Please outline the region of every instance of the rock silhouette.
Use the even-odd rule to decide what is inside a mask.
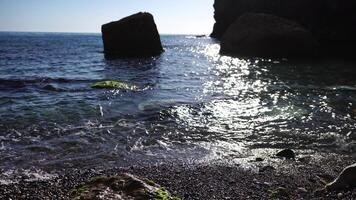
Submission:
[[[356,188],[356,163],[354,164],[349,166],[343,169],[343,170],[336,179],[332,182],[326,185],[326,189],[330,191],[334,191],[350,189],[351,190],[355,188]]]
[[[136,14],[129,16],[118,21],[109,23],[102,26],[102,34],[104,46],[104,51],[106,56],[113,57],[146,57],[155,56],[161,54],[163,50],[159,34],[155,23],[152,14],[140,12]]]
[[[315,55],[318,43],[313,37],[311,33],[300,25],[292,21],[271,15],[265,14],[247,13],[238,18],[228,29],[223,36],[221,40],[221,53],[237,56],[258,56],[265,57],[263,56],[272,57],[303,57]]]
[[[266,13],[292,20],[300,24],[313,33],[318,39],[333,40],[356,40],[356,28],[354,25],[356,21],[356,1],[352,0],[312,0],[300,0],[296,1],[290,0],[215,0],[214,6],[215,10],[215,14],[214,17],[216,21],[211,36],[220,39],[231,24],[239,17],[248,12],[259,13]]]
[[[264,13],[274,15],[283,18],[291,20],[299,24],[312,33],[320,45],[318,52],[321,56],[343,57],[354,58],[354,53],[356,50],[356,1],[352,0],[300,0],[296,1],[290,0],[215,0],[214,4],[215,12],[214,17],[216,22],[211,37],[221,39],[230,26],[241,16],[247,13]]]

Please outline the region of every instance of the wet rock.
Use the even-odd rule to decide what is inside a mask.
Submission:
[[[356,140],[356,133],[352,132],[349,132],[347,135],[348,138],[352,140]]]
[[[355,119],[356,117],[356,109],[352,109],[352,113],[354,117]]]
[[[114,88],[123,89],[133,90],[137,88],[136,87],[124,82],[116,81],[112,80],[109,80],[105,81],[100,81],[92,84],[91,87],[97,89],[110,89]]]
[[[317,51],[318,43],[313,37],[311,33],[300,25],[292,21],[272,15],[256,13],[247,13],[238,18],[226,31],[221,40],[221,53],[234,56],[247,56],[270,57],[308,57],[315,56]]]
[[[104,51],[106,56],[113,57],[146,57],[155,56],[161,54],[163,50],[160,38],[153,16],[149,13],[143,13],[142,12],[129,16],[118,21],[109,23],[102,26],[102,34],[104,46]]]
[[[122,174],[117,176],[111,177],[100,177],[94,178],[88,182],[77,187],[71,191],[71,195],[73,199],[82,200],[100,199],[125,200],[130,199],[147,200],[151,199],[164,200],[178,200],[179,198],[173,196],[167,191],[152,181],[148,180],[142,180],[132,175],[128,174]]]
[[[334,191],[343,190],[352,189],[356,188],[356,163],[354,164],[349,166],[344,169],[334,181],[326,185],[326,190],[330,191]]]
[[[273,184],[269,182],[263,182],[263,184],[261,184],[267,187],[271,187]]]
[[[343,193],[338,193],[337,196],[340,200],[343,196]]]
[[[293,150],[289,149],[285,149],[281,151],[276,154],[277,157],[283,157],[281,158],[291,159],[295,160],[295,154]]]
[[[310,163],[312,158],[311,156],[305,156],[300,158],[297,160],[304,163]]]
[[[274,171],[276,169],[272,166],[265,166],[261,168],[260,167],[259,172],[262,173],[270,171]]]
[[[283,187],[279,187],[273,190],[269,190],[269,193],[272,198],[285,197],[289,197],[290,192],[285,188]]]
[[[302,187],[300,187],[297,189],[299,193],[308,193],[308,190]]]

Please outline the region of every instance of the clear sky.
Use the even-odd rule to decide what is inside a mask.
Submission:
[[[0,31],[24,31],[47,32],[100,32],[100,28],[102,24],[122,18],[140,11],[147,11],[153,14],[160,33],[179,34],[209,34],[212,30],[214,22],[213,16],[214,12],[213,7],[213,0],[0,0]]]

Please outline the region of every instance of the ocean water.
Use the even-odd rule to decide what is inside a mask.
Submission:
[[[108,60],[104,58],[101,34],[13,33],[0,33],[0,167],[1,171],[35,169],[57,170],[79,168],[102,168],[126,166],[145,163],[156,163],[170,161],[197,162],[229,157],[238,158],[247,158],[255,155],[258,150],[288,148],[349,154],[355,150],[356,131],[356,63],[352,61],[325,59],[321,60],[289,61],[285,59],[275,60],[252,58],[233,58],[219,55],[219,43],[207,37],[201,38],[185,35],[161,35],[165,51],[161,56],[144,59],[130,59]],[[102,80],[116,80],[126,82],[133,87],[126,89],[91,89],[90,84]]]

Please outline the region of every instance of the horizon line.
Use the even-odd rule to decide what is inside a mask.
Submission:
[[[103,34],[100,32],[75,32],[57,31],[8,31],[0,30],[0,33],[49,33],[49,34],[53,33],[54,34],[59,33],[66,34],[64,33],[71,34]],[[197,33],[158,33],[161,35],[204,35],[208,36],[211,34]]]

